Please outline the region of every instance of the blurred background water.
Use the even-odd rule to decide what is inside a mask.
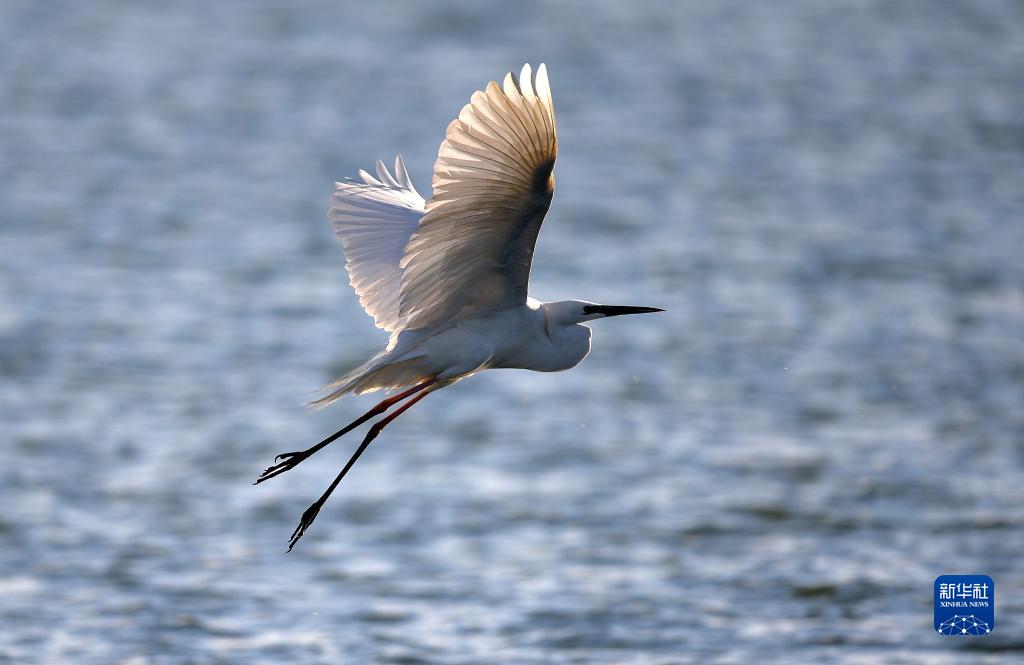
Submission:
[[[554,2],[548,3],[136,2],[4,2],[0,11],[0,506],[0,663],[153,663],[1012,663],[1024,649],[1024,223],[1024,5],[1018,2]],[[534,265],[533,296],[665,306],[662,316],[595,323],[595,351],[576,371],[551,375],[495,371],[441,392],[397,422],[358,464],[293,554],[283,547],[301,512],[329,483],[355,442],[341,443],[288,475],[254,488],[250,483],[278,452],[306,447],[368,408],[371,396],[309,414],[300,403],[384,342],[346,284],[341,254],[324,217],[332,181],[402,151],[424,193],[443,129],[475,89],[526,62],[549,64],[560,124],[558,188]],[[997,630],[983,639],[941,639],[932,631],[932,580],[941,573],[988,573],[997,581]]]

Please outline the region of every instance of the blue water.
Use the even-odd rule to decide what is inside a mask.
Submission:
[[[487,663],[1018,663],[1024,650],[1024,108],[1024,9],[1019,2],[566,2],[485,7],[484,3],[199,2],[7,2],[0,6],[0,580],[0,663],[330,663],[478,664]],[[369,395],[310,414],[300,404],[384,342],[346,285],[341,255],[324,217],[332,181],[402,151],[422,192],[445,126],[476,88],[527,61],[548,63],[561,127],[556,199],[537,248],[532,295],[664,307],[664,314],[596,322],[591,358],[568,374],[493,372],[435,394],[400,419],[371,447],[291,555],[284,548],[301,512],[328,485],[356,441],[340,442],[295,471],[256,487],[250,484],[276,453],[308,446],[370,407]],[[939,637],[932,630],[932,580],[943,573],[986,573],[997,581],[995,633],[975,640]]]

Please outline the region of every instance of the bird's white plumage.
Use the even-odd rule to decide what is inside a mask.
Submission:
[[[550,203],[553,185],[552,172],[557,151],[554,110],[545,65],[538,67],[535,91],[529,64],[523,66],[518,84],[509,73],[501,86],[492,81],[484,91],[477,91],[448,127],[434,168],[433,197],[426,203],[426,212],[409,241],[400,264],[403,269],[399,313],[408,328],[418,328],[525,303],[534,246],[544,216]]]
[[[387,348],[328,387],[331,392],[315,403],[324,405],[347,393],[399,388],[434,377],[446,385],[488,366],[519,367],[551,372],[577,364],[589,349],[589,332],[562,331],[562,323],[577,324],[582,304],[571,302],[569,318],[552,304],[528,303],[528,283],[535,243],[553,194],[553,170],[557,152],[556,119],[545,65],[539,65],[535,79],[528,63],[517,79],[511,74],[475,93],[447,129],[434,166],[433,195],[427,202],[415,191],[401,158],[396,161],[394,176],[378,161],[376,178],[360,170],[361,182],[337,182],[329,215],[346,254],[350,282],[377,326],[392,334]]]
[[[363,182],[347,181],[336,183],[330,214],[334,230],[344,247],[350,283],[378,327],[396,335],[406,328],[420,328],[525,303],[535,241],[551,199],[557,143],[554,108],[544,64],[539,66],[534,84],[530,65],[523,66],[518,82],[508,73],[502,86],[492,81],[484,91],[477,91],[448,127],[434,168],[433,197],[427,202],[415,191],[400,156],[396,161],[394,176],[378,161],[376,178],[360,170]]]
[[[400,264],[406,246],[424,213],[424,200],[413,186],[400,155],[396,160],[394,177],[379,160],[376,179],[365,171],[358,172],[364,182],[348,180],[336,183],[329,214],[335,234],[341,240],[347,260],[346,265],[351,285],[358,295],[362,306],[380,328],[394,334],[401,329],[400,298],[402,271]]]

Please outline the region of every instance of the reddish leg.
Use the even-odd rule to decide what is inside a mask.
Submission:
[[[312,524],[323,505],[363,452],[388,424],[431,392],[429,389],[417,395],[391,414],[377,422],[372,426],[359,446],[348,462],[321,497],[304,512],[297,527],[291,536],[288,549],[289,552],[304,534],[305,530]],[[429,384],[420,384],[424,387]],[[428,383],[432,383],[436,380],[432,380]]]
[[[395,404],[428,387],[437,381],[434,377],[403,392],[383,400],[363,415],[342,429],[307,450],[280,454],[275,459],[276,464],[268,468],[260,475],[255,484],[265,481],[293,468],[309,457],[339,438],[372,418],[385,412]]]

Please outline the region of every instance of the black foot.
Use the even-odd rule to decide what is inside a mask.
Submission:
[[[306,459],[310,455],[305,451],[298,451],[280,454],[275,459],[275,465],[267,468],[258,478],[254,484],[257,484],[281,474],[293,468]],[[279,460],[283,460],[278,463]]]
[[[288,548],[289,553],[302,537],[307,528],[313,523],[323,505],[323,500],[318,500],[309,507],[303,514],[298,525],[291,536]]]

